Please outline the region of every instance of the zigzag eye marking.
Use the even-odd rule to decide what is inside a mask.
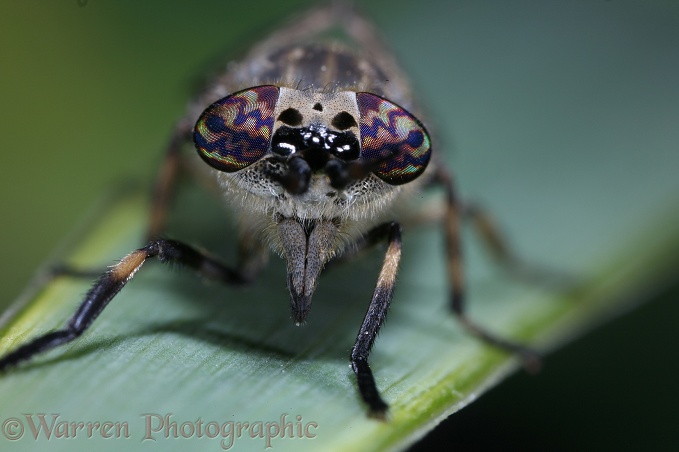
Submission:
[[[371,93],[361,92],[356,95],[360,116],[359,120],[361,148],[361,158],[367,161],[376,163],[375,175],[390,185],[398,185],[407,183],[418,177],[426,168],[431,155],[431,142],[428,134],[421,122],[404,109],[389,101]]]
[[[202,113],[194,128],[194,142],[199,155],[209,165],[221,171],[234,172],[244,168],[261,159],[269,150],[274,122],[274,111],[279,97],[279,87],[272,85],[264,85],[234,93],[214,103]]]

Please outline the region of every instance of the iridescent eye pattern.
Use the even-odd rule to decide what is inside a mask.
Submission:
[[[423,125],[413,116],[405,110],[392,102],[370,93],[363,92],[356,95],[360,116],[359,122],[362,148],[361,158],[368,161],[379,162],[374,174],[384,181],[392,185],[400,185],[411,181],[418,177],[425,169],[429,161],[431,153],[431,146],[430,139]]]
[[[262,158],[268,151],[274,123],[274,113],[279,93],[278,87],[271,85],[264,85],[235,93],[214,103],[203,112],[195,127],[194,140],[199,155],[212,167],[225,172],[234,172],[244,168]]]

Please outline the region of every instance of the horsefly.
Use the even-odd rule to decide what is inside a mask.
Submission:
[[[254,281],[272,251],[286,261],[292,318],[297,325],[306,322],[320,275],[327,263],[349,261],[362,250],[384,242],[388,246],[370,303],[349,357],[357,388],[372,417],[384,418],[389,408],[378,389],[368,362],[370,352],[390,306],[401,254],[401,223],[395,208],[419,190],[439,186],[445,193],[440,219],[445,238],[445,253],[452,311],[469,331],[490,344],[517,354],[529,369],[538,365],[537,355],[529,349],[493,335],[469,320],[464,311],[464,280],[460,248],[459,217],[471,215],[489,242],[505,262],[512,260],[495,230],[482,211],[460,203],[450,173],[442,163],[413,99],[408,82],[370,22],[346,7],[332,6],[310,11],[255,46],[239,63],[231,63],[191,102],[184,117],[176,124],[157,178],[148,229],[149,243],[124,257],[99,277],[63,329],[47,333],[21,346],[0,359],[0,372],[79,337],[149,258],[181,264],[210,279],[236,286]],[[160,238],[178,175],[188,168],[199,169],[186,172],[212,181],[239,219],[239,259],[236,267],[229,267],[207,253],[182,242]],[[197,152],[186,152],[186,143],[192,140]]]

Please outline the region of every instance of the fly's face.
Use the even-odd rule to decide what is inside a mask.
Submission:
[[[274,85],[263,85],[237,92],[216,102],[204,111],[195,127],[194,140],[200,157],[209,165],[223,173],[222,178],[227,186],[263,200],[263,204],[286,217],[309,219],[361,216],[378,210],[394,199],[401,186],[414,180],[423,173],[430,159],[431,147],[429,136],[421,123],[404,109],[389,100],[368,92],[303,90]]]
[[[401,191],[401,186],[416,179],[427,167],[431,151],[429,136],[420,122],[404,109],[386,99],[370,93],[349,91],[318,92],[273,85],[262,85],[237,92],[214,103],[203,112],[195,126],[194,139],[200,157],[209,165],[218,170],[228,197],[241,199],[243,236],[259,233],[287,262],[292,313],[296,324],[304,322],[309,312],[318,277],[326,263],[344,251],[348,237],[357,238],[365,234]]]

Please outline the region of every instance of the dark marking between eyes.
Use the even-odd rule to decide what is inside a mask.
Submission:
[[[293,108],[288,108],[279,114],[277,119],[282,122],[290,126],[297,126],[301,125],[303,117],[299,111]]]
[[[335,116],[332,120],[331,125],[338,130],[345,130],[358,125],[354,117],[346,111],[342,111]]]

